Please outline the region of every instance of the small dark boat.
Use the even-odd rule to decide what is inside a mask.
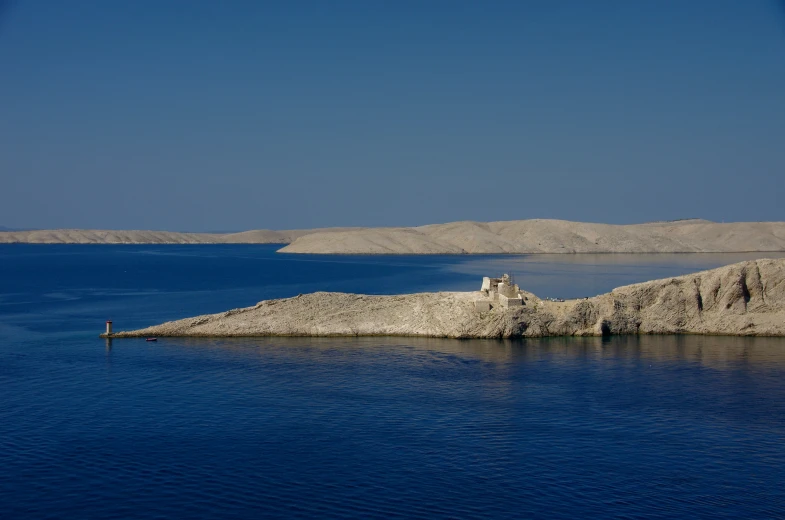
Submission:
[[[150,342],[154,342],[157,341],[157,338],[153,338],[155,337],[151,338],[147,338],[146,341]]]

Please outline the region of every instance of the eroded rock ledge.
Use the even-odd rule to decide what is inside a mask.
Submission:
[[[785,259],[764,259],[739,263],[693,274],[620,287],[606,294],[587,299],[558,302],[543,300],[522,290],[523,304],[515,307],[496,304],[488,311],[476,311],[475,302],[488,297],[482,292],[448,292],[382,296],[320,292],[289,298],[263,301],[252,307],[231,310],[227,312],[184,319],[134,331],[116,333],[110,337],[180,337],[193,336],[216,337],[245,336],[363,336],[384,335],[462,338],[498,338],[585,335],[690,333],[695,334],[785,336]]]

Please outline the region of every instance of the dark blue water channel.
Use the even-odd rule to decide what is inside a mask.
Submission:
[[[467,341],[407,338],[305,338],[116,340],[110,345],[96,337],[110,318],[118,329],[135,328],[171,319],[251,305],[260,300],[319,290],[377,293],[477,289],[482,274],[514,273],[519,284],[540,295],[568,297],[595,294],[623,284],[695,271],[760,255],[581,255],[478,257],[338,257],[278,255],[274,246],[104,246],[0,245],[0,518],[299,518],[674,518],[785,518],[785,339],[667,336],[499,341]]]

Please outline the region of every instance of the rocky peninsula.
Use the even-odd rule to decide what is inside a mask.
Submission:
[[[765,336],[785,336],[785,259],[764,259],[743,262],[707,271],[620,287],[609,293],[585,299],[561,301],[542,299],[502,279],[485,279],[480,291],[427,293],[383,296],[319,292],[288,298],[263,301],[254,306],[170,322],[138,330],[111,334],[112,338],[153,336],[164,337],[300,336],[371,336],[380,335],[461,338],[494,338],[636,334],[699,334]]]

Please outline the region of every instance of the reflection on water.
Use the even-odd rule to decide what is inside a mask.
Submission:
[[[29,344],[21,351],[0,342],[0,500],[8,517],[108,518],[192,516],[266,518],[319,517],[521,518],[628,517],[782,517],[785,513],[785,384],[785,340],[778,338],[733,338],[686,336],[647,336],[600,338],[552,338],[518,341],[405,338],[286,338],[115,340],[109,350],[97,339],[64,338],[57,344]]]
[[[160,340],[164,345],[194,348],[223,349],[244,352],[251,351],[263,356],[276,355],[306,359],[326,353],[361,351],[365,353],[384,351],[394,348],[407,349],[413,355],[423,353],[449,355],[495,363],[550,361],[595,360],[623,361],[630,358],[654,362],[695,363],[714,369],[734,369],[746,366],[760,368],[785,369],[785,338],[678,335],[644,335],[640,336],[596,337],[564,337],[521,339],[456,340],[439,338],[397,337],[305,338],[292,337],[272,338],[164,338]],[[121,343],[144,341],[137,339],[127,339]]]

